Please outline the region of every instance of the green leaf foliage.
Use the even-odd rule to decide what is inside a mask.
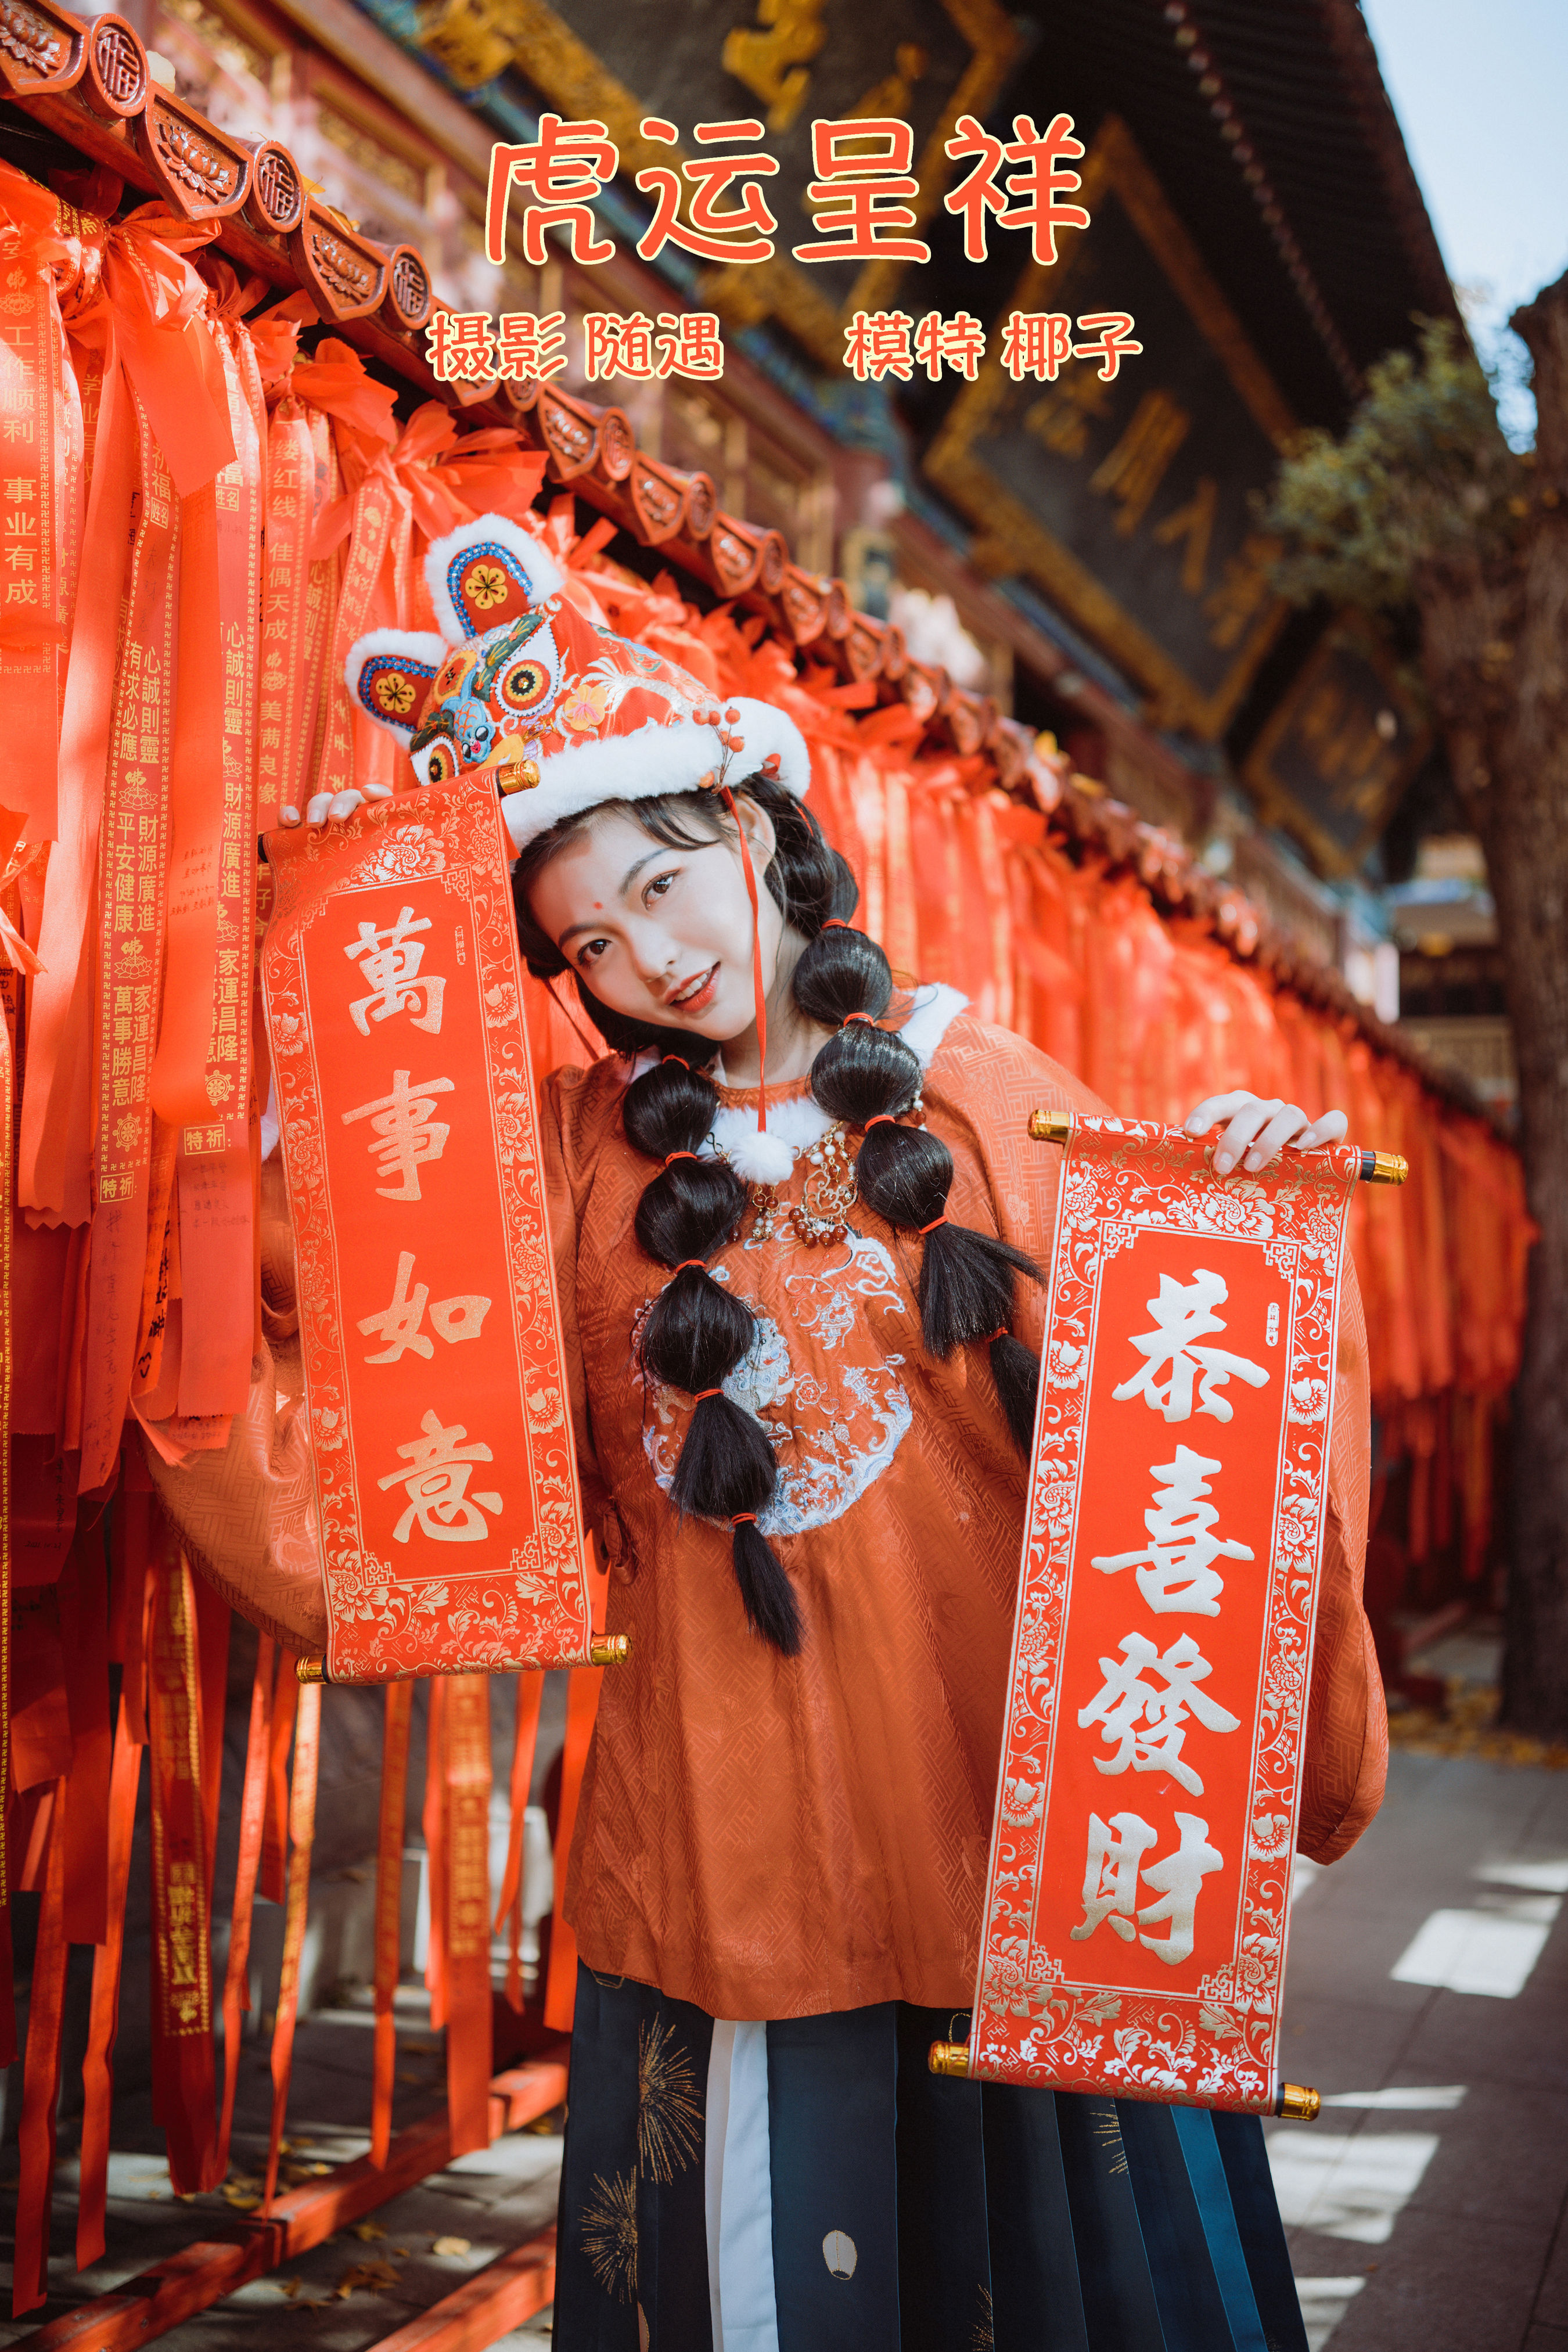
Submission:
[[[1510,560],[1527,503],[1523,495],[1531,459],[1512,452],[1501,435],[1489,382],[1454,321],[1419,320],[1419,349],[1389,352],[1368,371],[1366,393],[1342,438],[1318,427],[1304,433],[1289,447],[1261,517],[1283,547],[1271,576],[1281,592],[1301,605],[1320,598],[1373,613],[1405,609],[1445,574],[1468,575]]]

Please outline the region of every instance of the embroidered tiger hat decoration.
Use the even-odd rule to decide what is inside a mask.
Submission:
[[[515,848],[606,801],[632,801],[720,782],[736,755],[800,800],[809,785],[809,754],[788,715],[752,698],[718,696],[676,663],[595,623],[566,595],[561,567],[540,540],[524,526],[492,513],[431,543],[424,572],[441,635],[380,628],[358,639],[346,656],[344,684],[357,707],[404,743],[421,785],[490,775],[504,796],[504,816]]]

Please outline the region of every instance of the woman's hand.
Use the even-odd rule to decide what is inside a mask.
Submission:
[[[348,819],[364,802],[384,800],[393,796],[392,787],[380,783],[369,783],[363,789],[347,788],[332,794],[319,793],[312,796],[306,806],[302,822],[311,826]],[[286,805],[279,810],[279,822],[285,826],[296,826],[301,822],[300,811],[295,806]]]
[[[1188,1115],[1183,1125],[1188,1134],[1198,1138],[1223,1122],[1228,1122],[1215,1148],[1214,1164],[1216,1174],[1226,1175],[1239,1162],[1249,1174],[1261,1170],[1277,1158],[1287,1143],[1300,1150],[1315,1150],[1344,1137],[1348,1123],[1345,1114],[1336,1108],[1311,1122],[1299,1107],[1276,1100],[1266,1100],[1243,1090],[1205,1097]]]

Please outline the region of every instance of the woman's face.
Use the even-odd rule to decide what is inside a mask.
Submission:
[[[729,834],[689,850],[663,847],[623,812],[606,810],[546,866],[532,883],[529,902],[534,919],[602,1004],[635,1020],[722,1041],[742,1036],[754,1023],[752,909],[738,845]],[[762,880],[775,843],[767,815],[741,795],[736,808],[746,833],[760,893],[759,935],[764,988],[773,982],[784,919]]]

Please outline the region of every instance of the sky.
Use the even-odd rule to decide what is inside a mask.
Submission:
[[[1484,361],[1499,365],[1501,412],[1508,436],[1521,446],[1533,430],[1533,405],[1524,382],[1528,355],[1505,326],[1511,310],[1568,268],[1568,141],[1563,125],[1568,106],[1568,0],[1363,0],[1363,11],[1450,276],[1462,293],[1471,331]]]

